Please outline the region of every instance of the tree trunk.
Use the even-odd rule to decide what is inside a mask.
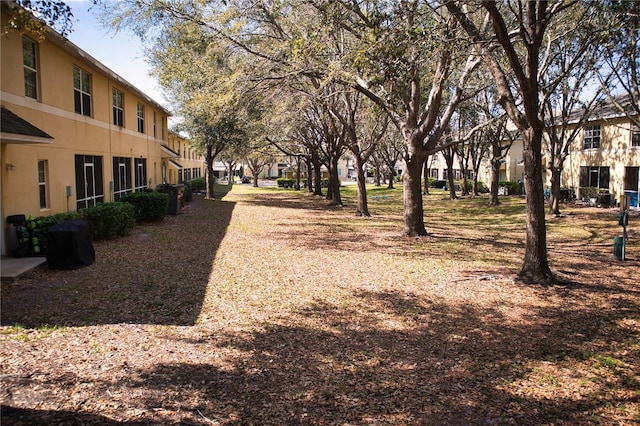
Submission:
[[[206,192],[205,199],[215,200],[214,190],[215,182],[215,176],[213,170],[213,164],[214,160],[213,153],[213,149],[211,145],[207,145],[207,152],[205,158],[207,170],[206,183]]]
[[[356,215],[359,216],[371,217],[370,213],[368,210],[367,194],[366,185],[366,174],[364,170],[365,164],[358,157],[356,161],[357,167],[357,208]]]
[[[253,180],[253,187],[259,187],[258,180],[258,174],[256,173],[254,173]]]
[[[307,170],[307,174],[306,178],[307,182],[307,189],[309,193],[313,193],[314,190],[313,185],[313,177],[312,173],[313,165],[311,160],[308,156],[306,159]]]
[[[522,282],[548,284],[554,279],[548,263],[546,238],[545,207],[541,165],[542,155],[541,144],[543,130],[539,129],[529,128],[522,133],[524,147],[523,151],[524,165],[524,183],[526,195],[526,241],[524,261],[522,268],[518,275]]]
[[[421,177],[423,164],[426,158],[425,154],[421,152],[408,154],[405,160],[405,165],[402,176],[403,180],[404,220],[404,224],[403,233],[408,236],[424,236],[428,235],[425,227],[424,220]]]
[[[445,158],[447,166],[447,177],[449,189],[450,199],[456,199],[457,197],[455,189],[455,186],[453,170],[453,154],[445,155]]]
[[[330,195],[331,204],[341,206],[343,205],[341,198],[340,187],[340,182],[338,174],[338,158],[331,158],[331,164],[329,181],[329,185],[328,196]]]
[[[388,184],[387,188],[390,189],[394,189],[394,184],[396,173],[394,168],[390,168],[388,179]]]
[[[318,158],[312,160],[313,164],[314,176],[314,195],[323,196],[322,189],[322,178],[321,163]]]
[[[500,204],[498,193],[499,180],[500,160],[494,157],[490,160],[491,166],[491,176],[490,189],[489,206],[496,206]]]
[[[423,194],[428,196],[429,192],[429,168],[427,167],[428,159],[428,155],[423,166]]]
[[[300,190],[301,188],[301,183],[300,185],[301,179],[301,162],[299,156],[297,159],[296,175],[295,190]]]
[[[559,209],[561,180],[561,175],[562,169],[551,165],[551,183],[549,203],[549,213],[558,216],[561,214]]]

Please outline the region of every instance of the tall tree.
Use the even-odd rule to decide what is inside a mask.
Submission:
[[[427,235],[424,219],[422,192],[422,168],[429,151],[438,151],[442,135],[457,105],[463,98],[463,87],[479,60],[475,55],[458,55],[461,46],[456,44],[456,25],[438,5],[415,1],[392,1],[361,2],[339,1],[335,2],[313,1],[319,12],[338,29],[337,34],[350,36],[353,46],[338,64],[331,64],[332,75],[344,83],[352,86],[370,99],[389,115],[390,119],[400,132],[405,142],[403,175],[404,221],[403,234],[410,236]]]
[[[490,1],[451,1],[445,2],[447,8],[465,30],[478,51],[482,54],[484,64],[495,82],[499,102],[521,134],[523,140],[524,184],[526,192],[526,240],[524,262],[518,275],[522,281],[532,283],[549,283],[555,280],[548,262],[542,168],[542,140],[544,131],[543,108],[540,74],[544,72],[540,65],[541,53],[549,28],[564,15],[565,11],[578,5],[579,1],[566,1],[562,2],[511,0],[501,3]],[[491,23],[491,31],[483,31],[478,24],[485,16]],[[476,10],[484,10],[485,14],[478,16]],[[515,77],[510,80],[507,70]],[[504,56],[506,63],[500,61]]]
[[[602,27],[607,30],[607,36],[602,39],[605,66],[599,68],[599,77],[603,89],[619,112],[629,117],[635,126],[640,127],[640,1],[636,0],[617,1],[616,0],[597,2],[602,12],[599,16],[603,18],[601,22]]]

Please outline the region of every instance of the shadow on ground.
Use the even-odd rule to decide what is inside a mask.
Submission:
[[[572,378],[541,375],[536,366],[578,362],[597,357],[587,349],[595,340],[604,346],[635,338],[633,331],[615,325],[629,317],[626,307],[600,312],[578,306],[531,308],[531,321],[515,323],[504,314],[512,307],[480,308],[465,304],[454,305],[402,293],[361,291],[353,295],[355,304],[348,307],[319,302],[305,307],[279,323],[262,324],[261,330],[249,335],[204,336],[202,340],[191,344],[201,350],[204,344],[212,351],[231,348],[245,354],[236,358],[231,367],[183,363],[159,364],[148,370],[131,371],[117,386],[133,389],[146,388],[148,399],[136,401],[150,411],[161,408],[178,416],[164,417],[158,415],[151,421],[166,424],[183,421],[187,424],[442,424],[453,425],[498,424],[584,424],[596,419],[608,424],[612,418],[607,418],[620,405],[637,404],[640,385],[622,361],[613,378],[605,380],[591,371],[583,379],[594,386],[556,395],[555,389],[567,389],[571,384],[561,382]],[[530,393],[517,383],[531,379],[537,391],[547,387],[548,392]],[[78,413],[76,421],[86,424],[99,424],[100,420]],[[390,318],[398,319],[409,327],[393,327]],[[65,420],[71,413],[64,412],[59,415]],[[60,377],[60,387],[69,378]],[[98,387],[114,386],[106,381]]]
[[[200,312],[209,280],[213,261],[231,218],[235,203],[218,200],[212,201],[197,196],[177,216],[168,216],[160,223],[138,225],[128,237],[95,242],[96,260],[93,265],[71,271],[43,270],[34,272],[15,283],[2,286],[2,325],[19,325],[30,328],[62,326],[77,326],[122,323],[184,325],[194,325]]]

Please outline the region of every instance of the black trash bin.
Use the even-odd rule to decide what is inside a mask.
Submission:
[[[173,215],[177,215],[181,208],[183,200],[182,200],[184,188],[184,185],[181,184],[177,185],[165,184],[161,184],[156,187],[156,191],[163,193],[167,193],[169,197],[169,200],[166,214]]]
[[[95,255],[91,225],[87,220],[70,220],[51,226],[47,232],[47,263],[50,268],[55,269],[75,269],[84,266],[91,265],[95,260]]]

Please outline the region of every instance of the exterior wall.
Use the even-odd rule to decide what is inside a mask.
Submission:
[[[164,155],[160,148],[166,139],[167,119],[168,113],[165,109],[74,45],[52,32],[37,45],[38,100],[25,96],[22,42],[22,34],[13,32],[1,37],[1,104],[9,110],[53,137],[52,144],[19,143],[3,140],[0,146],[1,202],[3,229],[6,229],[6,217],[15,214],[38,217],[76,210],[76,182],[75,155],[98,156],[102,158],[104,202],[113,201],[113,157],[123,157],[131,160],[131,186],[135,185],[134,159],[146,159],[146,174],[145,185],[152,187],[161,182],[161,166]],[[91,75],[91,117],[75,113],[73,69],[75,65]],[[112,88],[124,93],[124,127],[114,126],[112,115]],[[47,160],[48,207],[41,210],[39,195],[38,160]],[[144,107],[144,133],[138,132],[137,106],[140,102]],[[2,27],[8,19],[6,7],[2,6]],[[154,113],[156,117],[155,127],[153,121]],[[3,240],[3,255],[6,248]]]
[[[176,158],[173,158],[173,162],[178,164],[182,167],[179,169],[166,159],[163,162],[164,167],[166,167],[166,181],[163,183],[175,184],[182,183],[186,180],[191,180],[196,178],[205,176],[206,169],[205,158],[193,145],[189,140],[173,132],[169,132],[167,143],[167,147],[180,155]]]
[[[625,171],[627,167],[640,167],[640,147],[631,147],[631,141],[632,127],[629,119],[624,117],[612,119],[607,121],[601,120],[589,122],[588,125],[600,124],[601,128],[600,149],[584,149],[584,131],[572,145],[572,149],[569,156],[565,162],[562,175],[562,187],[580,188],[580,168],[585,166],[609,168],[609,188],[601,188],[609,191],[613,196],[615,200],[619,200],[620,196],[624,194]]]
[[[521,139],[516,139],[513,144],[500,169],[499,181],[512,181],[516,182],[523,179],[524,167],[522,163],[523,155],[523,145]],[[438,152],[429,158],[430,177],[435,175],[434,170],[437,170],[437,180],[446,180],[445,175],[447,168],[445,158],[442,152]],[[486,158],[482,160],[478,173],[478,180],[483,182],[488,186],[491,181],[491,173],[489,161]],[[458,157],[454,156],[453,171],[460,169]]]

